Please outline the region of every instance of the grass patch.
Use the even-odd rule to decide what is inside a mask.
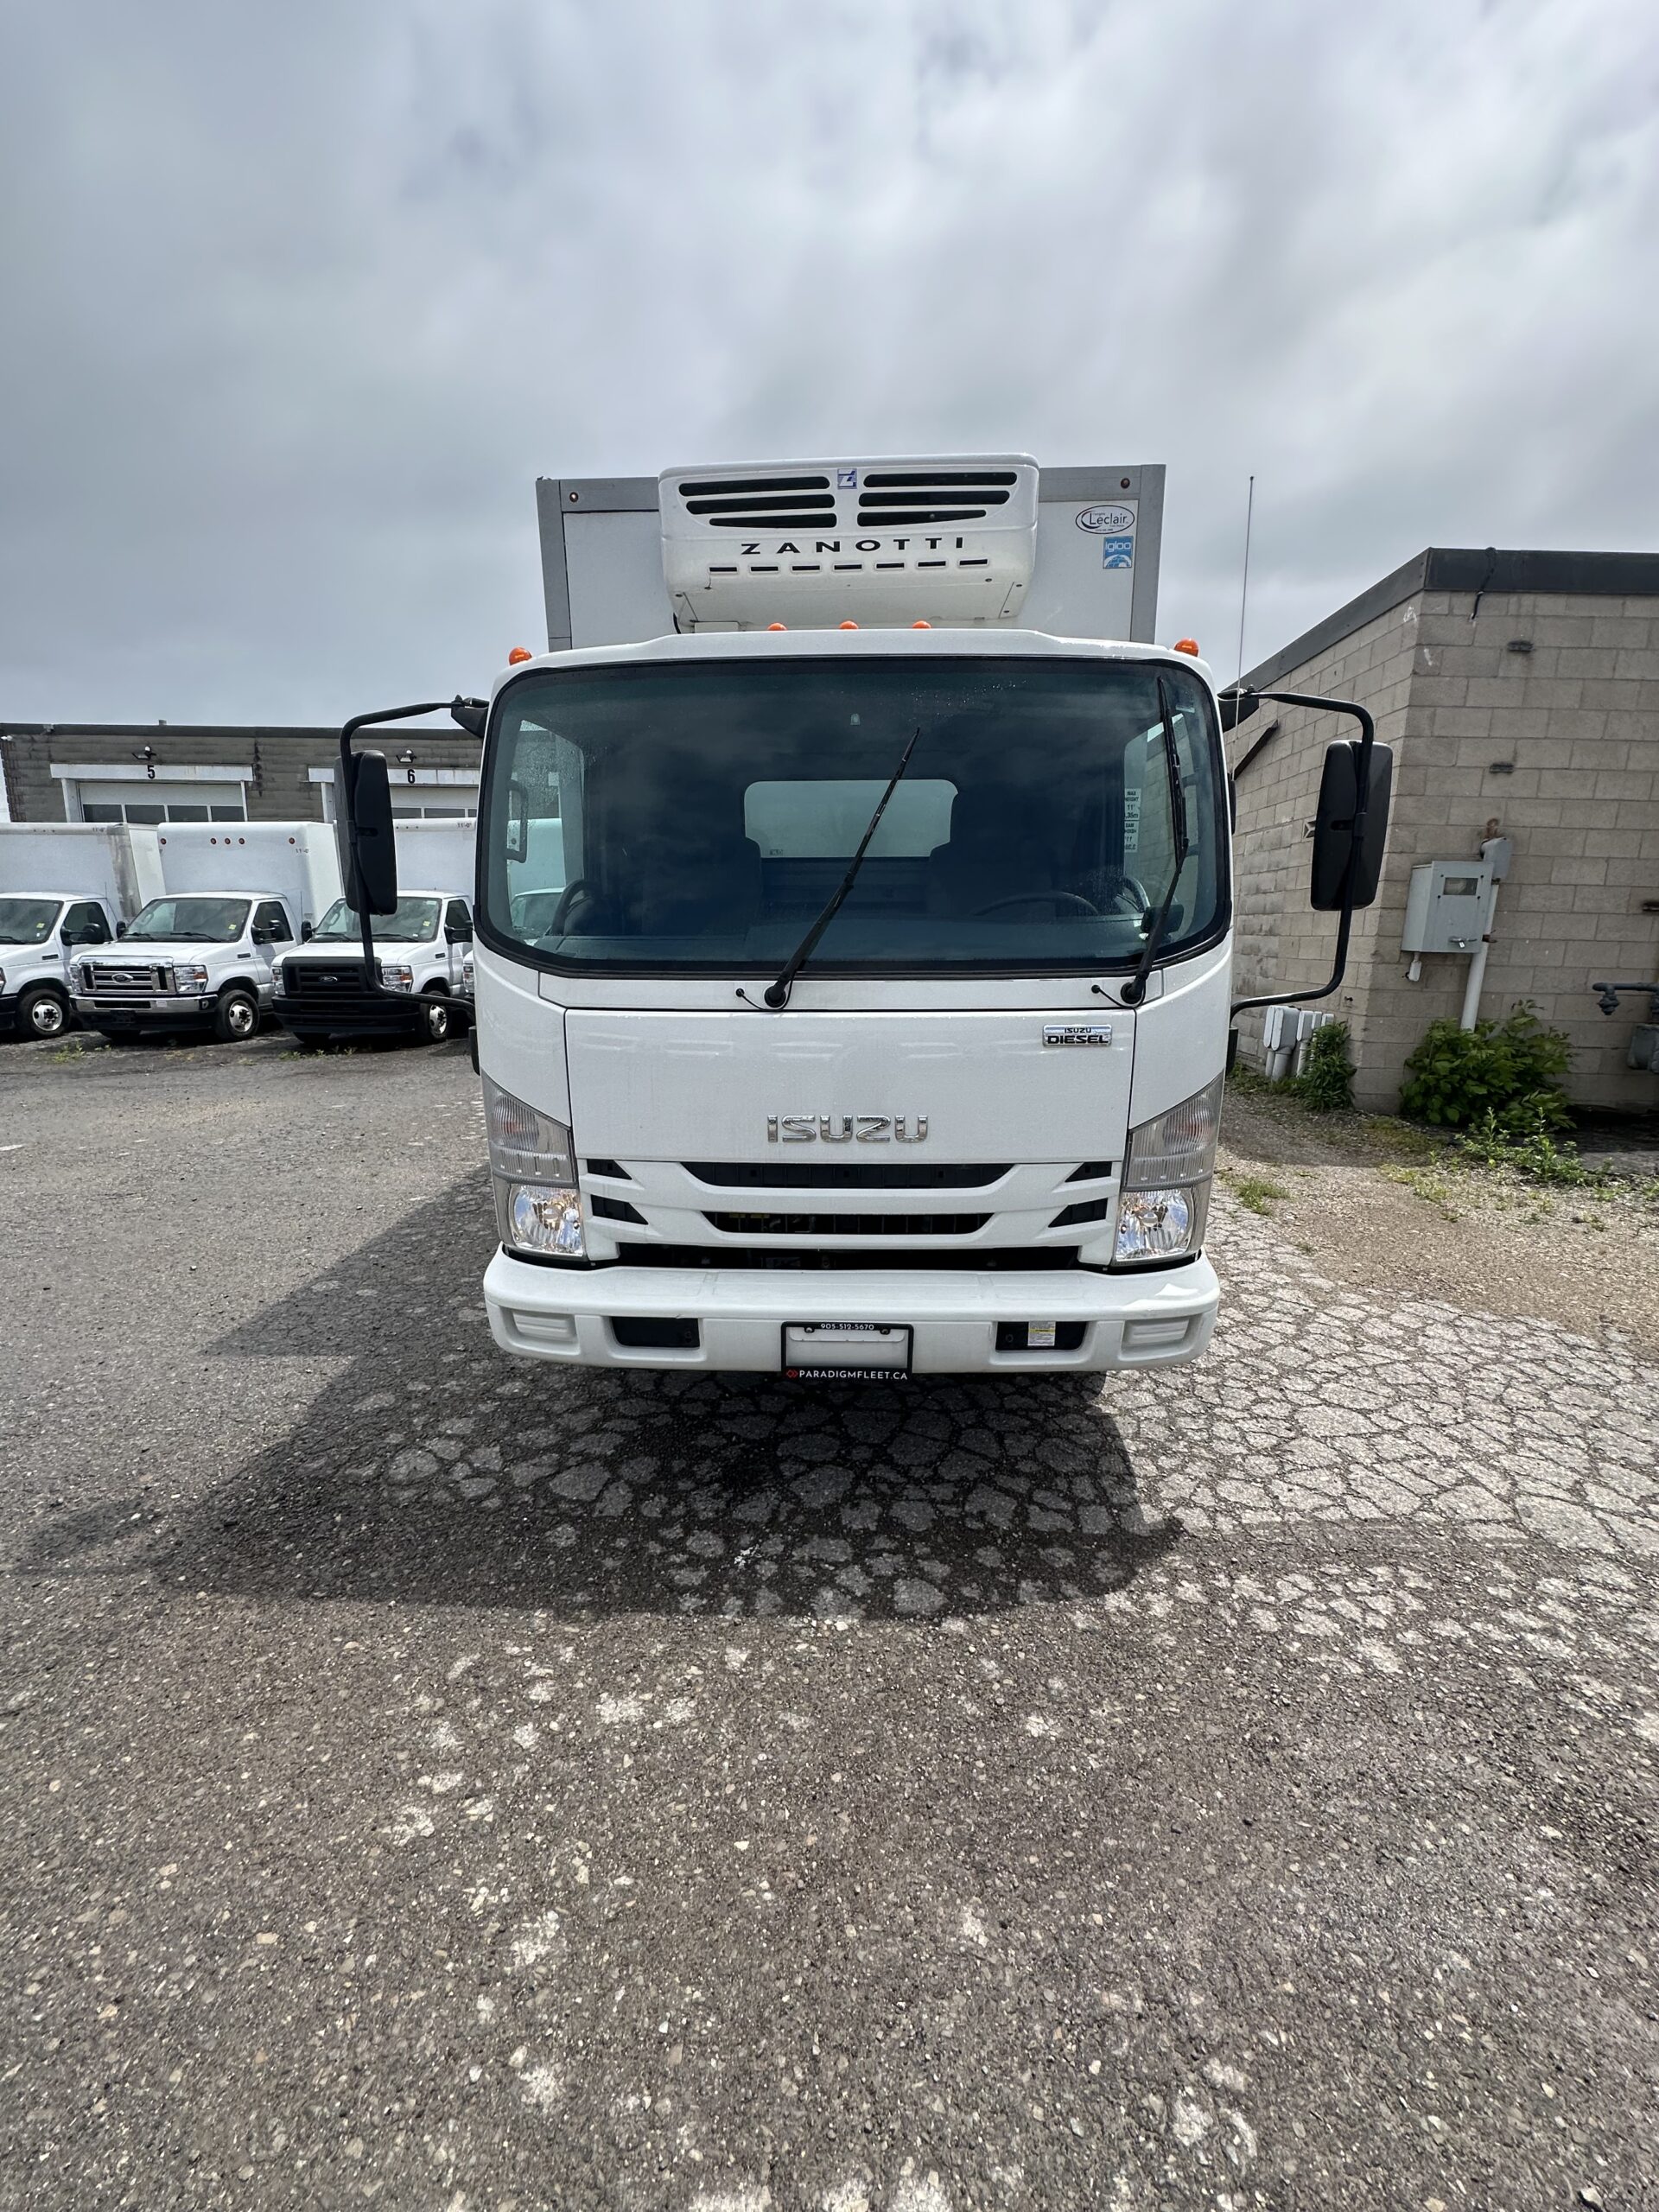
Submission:
[[[1384,1179],[1410,1190],[1418,1197],[1436,1208],[1446,1219],[1454,1221],[1460,1217],[1452,1204],[1453,1190],[1445,1176],[1432,1169],[1415,1166],[1384,1165],[1377,1171]]]
[[[1446,1140],[1395,1117],[1379,1115],[1364,1116],[1361,1125],[1363,1135],[1380,1149],[1398,1160],[1424,1162],[1440,1158],[1446,1149]]]
[[[1243,1096],[1274,1097],[1283,1095],[1284,1086],[1271,1083],[1258,1071],[1240,1060],[1225,1077],[1226,1088]]]
[[[1229,1175],[1224,1178],[1234,1195],[1247,1210],[1258,1216],[1268,1216],[1273,1201],[1289,1198],[1292,1194],[1287,1188],[1266,1177],[1253,1175]]]

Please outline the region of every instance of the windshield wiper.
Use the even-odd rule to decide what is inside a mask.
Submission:
[[[762,994],[766,1007],[779,1011],[789,1003],[792,983],[849,893],[869,846],[893,792],[905,773],[921,732],[919,724],[912,734],[862,836],[841,883],[779,975]]]
[[[1136,969],[1123,985],[1120,995],[1122,1004],[1134,1007],[1141,1004],[1145,996],[1148,974],[1161,942],[1190,848],[1187,819],[1178,748],[1166,681],[1161,674],[1157,677],[1157,691],[1169,794],[1173,855],[1168,887],[1149,929]]]

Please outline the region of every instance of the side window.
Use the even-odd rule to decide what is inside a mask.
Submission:
[[[111,939],[111,931],[102,909],[94,902],[82,902],[73,906],[67,910],[63,925],[63,935],[67,938],[73,935],[84,943],[108,943]]]
[[[469,935],[472,931],[472,918],[467,901],[458,899],[451,899],[448,904],[446,914],[446,928]]]
[[[549,729],[527,722],[506,757],[512,762],[512,775],[495,801],[504,815],[503,829],[492,866],[505,865],[507,921],[512,935],[532,944],[540,938],[560,910],[564,887],[583,875],[584,760],[578,747]]]
[[[291,942],[291,932],[285,911],[278,901],[263,901],[256,910],[255,927],[267,933],[272,942]]]

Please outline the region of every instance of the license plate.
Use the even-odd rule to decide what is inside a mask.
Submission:
[[[892,1382],[909,1377],[912,1332],[908,1325],[868,1324],[818,1324],[787,1325],[783,1331],[782,1366],[786,1378]]]

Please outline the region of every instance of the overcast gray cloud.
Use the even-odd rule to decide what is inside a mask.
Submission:
[[[1170,474],[1160,632],[1194,632],[1230,674],[1245,478],[1259,479],[1249,657],[1263,654],[1427,542],[1653,548],[1659,541],[1659,53],[1650,0],[1383,0],[1367,11],[1314,0],[1085,5],[1083,1],[476,0],[467,7],[389,1],[67,0],[7,14],[0,50],[0,711],[15,716],[327,721],[393,697],[484,687],[513,642],[543,643],[532,486],[536,474],[652,471],[682,460],[1018,448],[1051,461],[1166,461]]]

